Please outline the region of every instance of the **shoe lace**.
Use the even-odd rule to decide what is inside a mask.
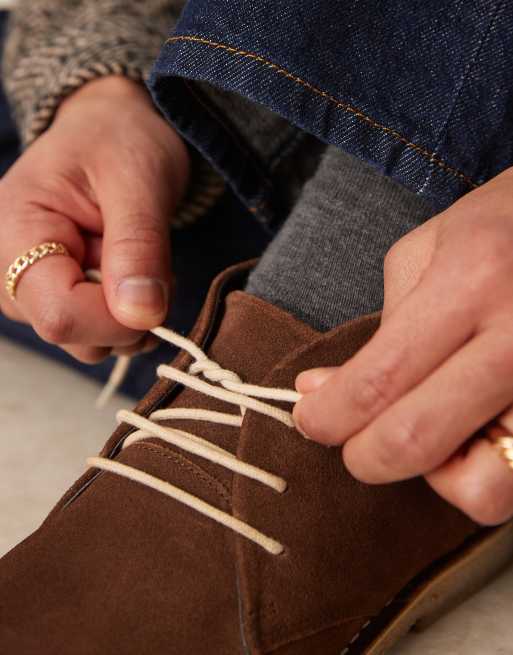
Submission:
[[[161,421],[177,420],[206,421],[241,428],[245,413],[248,409],[274,419],[290,428],[294,428],[292,414],[260,399],[296,404],[301,395],[290,389],[271,388],[244,383],[235,372],[225,369],[211,359],[192,341],[162,326],[150,331],[155,335],[189,353],[194,361],[186,372],[169,365],[160,365],[157,369],[157,375],[214,398],[239,407],[239,415],[197,408],[172,408],[156,410],[147,418],[130,411],[122,410],[117,413],[117,420],[137,429],[123,441],[122,449],[143,440],[156,437],[185,451],[203,458],[262,484],[282,494],[287,488],[287,482],[279,476],[240,460],[230,452],[192,433],[162,425]],[[277,555],[283,552],[284,546],[238,518],[163,480],[131,466],[103,457],[89,457],[86,462],[90,467],[112,473],[142,484],[182,503],[254,542],[270,553]]]

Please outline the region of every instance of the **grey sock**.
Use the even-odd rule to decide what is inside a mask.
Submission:
[[[383,260],[388,249],[405,234],[422,223],[433,214],[432,208],[422,199],[365,163],[333,147],[328,147],[316,173],[305,186],[301,196],[287,220],[264,254],[248,280],[246,291],[286,310],[318,330],[324,331],[352,318],[381,309],[383,302]]]

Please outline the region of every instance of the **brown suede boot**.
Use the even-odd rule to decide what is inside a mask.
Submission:
[[[201,351],[187,340],[170,337],[184,349],[171,366],[158,369],[162,379],[133,412],[122,413],[123,422],[85,475],[67,492],[40,529],[0,561],[0,654],[30,655],[376,655],[383,652],[412,625],[429,622],[484,583],[506,563],[513,551],[512,526],[484,531],[436,496],[422,479],[380,487],[365,486],[355,481],[343,468],[339,449],[328,449],[306,440],[293,429],[290,415],[295,374],[309,367],[339,364],[351,357],[371,336],[380,322],[377,315],[360,319],[321,335],[282,311],[240,291],[249,267],[242,265],[226,271],[214,283],[192,336]]]

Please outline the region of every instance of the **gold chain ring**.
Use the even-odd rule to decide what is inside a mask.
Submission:
[[[5,276],[5,288],[10,297],[15,301],[16,295],[16,288],[23,274],[35,263],[49,256],[58,255],[69,256],[69,252],[63,244],[55,242],[46,242],[32,248],[22,255],[17,258],[9,267]]]

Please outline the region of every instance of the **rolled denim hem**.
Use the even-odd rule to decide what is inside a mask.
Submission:
[[[217,108],[212,105],[205,94],[188,80],[200,79],[210,82],[208,74],[204,77],[193,75],[194,64],[191,60],[188,73],[186,65],[181,71],[184,76],[163,75],[156,69],[150,78],[149,87],[155,101],[165,116],[185,139],[194,146],[225,179],[241,202],[263,224],[269,226],[274,224],[280,213],[276,203],[271,173],[252,151],[249,143],[245,143],[242,137],[232,130]]]
[[[437,211],[443,210],[464,193],[478,186],[475,180],[419,143],[411,141],[392,125],[386,125],[374,119],[372,115],[331,94],[295,73],[258,54],[233,47],[229,44],[211,40],[201,35],[178,33],[168,39],[154,68],[150,83],[155,99],[167,117],[204,155],[225,177],[248,208],[265,221],[272,219],[272,183],[268,172],[252,158],[246,144],[230,132],[220,116],[214,114],[187,80],[202,80],[228,91],[237,93],[265,106],[325,143],[333,145],[375,166],[384,174],[392,178],[422,197]]]

